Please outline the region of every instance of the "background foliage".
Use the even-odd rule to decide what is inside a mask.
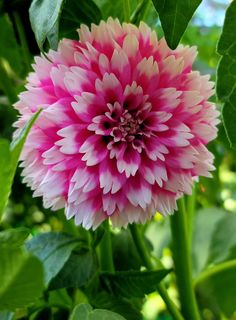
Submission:
[[[127,1],[95,0],[0,0],[0,185],[1,194],[0,203],[0,302],[0,320],[21,319],[35,320],[40,319],[138,320],[171,319],[155,289],[157,284],[163,279],[171,296],[178,303],[175,280],[172,271],[173,267],[171,237],[168,219],[163,219],[158,213],[148,225],[140,226],[155,264],[157,258],[161,260],[163,265],[158,267],[157,271],[143,271],[142,264],[129,230],[113,230],[112,236],[113,258],[117,272],[113,274],[101,272],[99,257],[99,245],[104,239],[105,232],[103,225],[95,232],[86,232],[81,228],[75,227],[73,221],[66,221],[62,211],[52,212],[43,208],[40,199],[33,199],[30,191],[21,182],[20,169],[16,169],[19,155],[28,131],[37,115],[33,118],[17,141],[10,142],[12,135],[12,125],[17,115],[11,105],[17,100],[17,94],[24,89],[25,79],[33,61],[33,55],[39,54],[39,49],[47,51],[49,47],[56,49],[59,38],[65,37],[79,39],[75,29],[82,23],[96,23],[110,16],[117,17],[122,20],[127,19]],[[159,38],[164,33],[170,47],[175,48],[179,42],[190,45],[198,45],[199,54],[195,67],[204,74],[210,73],[213,79],[217,79],[217,97],[212,98],[222,110],[223,124],[219,124],[219,137],[209,146],[215,156],[216,169],[212,180],[203,179],[196,185],[193,196],[186,198],[189,216],[193,218],[192,237],[192,260],[195,290],[203,319],[236,319],[236,160],[234,148],[236,147],[236,41],[236,1],[211,0],[194,0],[190,1],[178,0],[139,0],[129,1],[131,15],[130,20],[134,23],[144,20],[157,31]],[[16,172],[9,201],[6,205],[15,172]],[[225,20],[222,32],[220,23],[226,13]]]

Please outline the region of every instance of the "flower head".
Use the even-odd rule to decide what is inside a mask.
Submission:
[[[16,135],[26,122],[39,108],[43,108],[27,139],[21,156],[24,180],[34,190],[34,196],[43,196],[44,206],[57,210],[65,206],[67,218],[75,218],[76,224],[83,224],[84,228],[96,227],[105,219],[109,217],[115,226],[123,226],[133,222],[144,222],[158,211],[164,215],[172,213],[176,206],[176,199],[185,194],[190,194],[194,180],[199,176],[210,176],[209,171],[213,170],[213,156],[204,145],[216,137],[218,118],[218,114],[213,103],[207,101],[212,94],[213,83],[209,81],[209,76],[202,76],[196,71],[192,71],[192,65],[196,55],[196,49],[180,46],[175,50],[168,48],[164,38],[158,40],[155,33],[142,21],[138,27],[109,18],[107,22],[101,21],[98,26],[92,24],[91,29],[84,25],[79,28],[79,41],[65,39],[60,42],[58,51],[49,50],[48,59],[43,56],[35,58],[34,71],[28,77],[27,91],[20,94],[20,99],[15,106],[20,111],[20,119],[14,124],[17,128]]]

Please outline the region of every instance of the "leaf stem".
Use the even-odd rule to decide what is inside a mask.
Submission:
[[[154,267],[151,260],[149,253],[142,237],[139,229],[137,225],[138,224],[130,224],[130,230],[135,244],[144,266],[149,270],[154,270]],[[183,318],[177,308],[173,301],[171,300],[165,287],[161,282],[157,286],[157,290],[165,303],[170,313],[175,320],[183,320]]]
[[[31,56],[26,38],[24,28],[20,17],[18,13],[19,12],[14,11],[13,14],[14,19],[19,37],[23,55],[25,63],[25,65],[27,73],[30,71],[31,67]]]
[[[105,220],[103,224],[104,226],[105,232],[101,241],[99,245],[99,250],[100,256],[99,254],[100,260],[100,266],[102,271],[105,271],[114,272],[114,266],[112,252],[112,248],[111,237],[110,233],[109,220]]]
[[[200,317],[193,287],[192,274],[191,257],[190,252],[191,252],[189,239],[188,238],[186,220],[186,214],[184,198],[179,200],[179,211],[170,217],[171,227],[173,243],[173,259],[174,257],[175,270],[181,305],[182,313],[185,319],[200,320]]]
[[[5,65],[4,62],[3,58],[0,57],[0,85],[4,93],[7,97],[10,103],[11,104],[12,104],[17,101],[17,96],[15,91],[13,82],[8,73]]]
[[[124,17],[124,21],[129,22],[130,20],[130,14],[131,10],[130,5],[130,0],[123,0],[123,7]]]

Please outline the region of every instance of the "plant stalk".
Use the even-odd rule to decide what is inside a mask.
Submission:
[[[179,211],[170,217],[172,235],[173,245],[173,255],[175,267],[175,270],[179,292],[182,313],[185,319],[200,320],[200,317],[194,292],[192,275],[191,252],[190,242],[188,238],[187,229],[187,223],[185,205],[184,198],[179,200]]]
[[[112,252],[112,247],[109,222],[107,219],[103,224],[105,229],[105,232],[99,246],[100,266],[102,271],[114,272],[114,266]]]
[[[138,224],[130,224],[130,230],[135,244],[138,252],[141,258],[143,265],[149,270],[153,270],[155,269],[153,265],[148,251],[143,238],[142,237],[139,229],[137,225]],[[184,320],[176,306],[172,300],[171,300],[165,287],[161,282],[157,286],[157,290],[165,303],[168,310],[172,316],[174,320]]]

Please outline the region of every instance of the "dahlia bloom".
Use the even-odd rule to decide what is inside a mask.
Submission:
[[[92,24],[91,30],[83,24],[78,31],[80,40],[63,39],[60,43],[57,51],[50,50],[47,57],[35,57],[34,72],[30,73],[26,87],[27,91],[20,94],[20,100],[14,105],[21,115],[15,124],[17,136],[24,125],[39,108],[43,110],[33,127],[27,139],[21,156],[24,180],[34,191],[34,196],[43,196],[44,207],[50,207],[54,210],[65,207],[65,212],[68,219],[74,217],[76,224],[95,229],[101,222],[109,217],[115,226],[124,226],[133,222],[144,222],[158,211],[164,215],[172,213],[176,208],[176,199],[185,194],[191,194],[193,182],[200,176],[210,176],[209,171],[213,170],[213,156],[204,145],[216,137],[218,120],[218,114],[213,103],[207,101],[213,92],[213,83],[209,81],[209,76],[201,76],[198,71],[192,71],[192,65],[196,55],[196,48],[180,46],[174,51],[167,46],[165,39],[158,40],[155,32],[142,22],[139,27],[108,18],[107,22],[101,21],[99,26]]]

